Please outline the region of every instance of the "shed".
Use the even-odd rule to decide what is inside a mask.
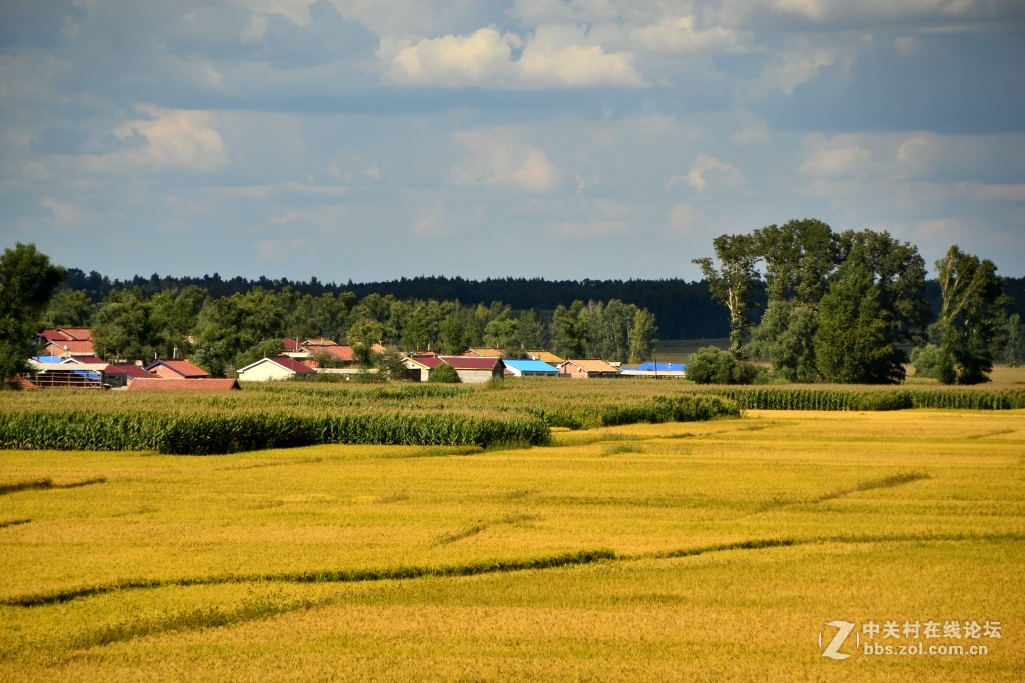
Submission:
[[[513,376],[521,377],[528,376],[541,376],[558,377],[559,371],[557,368],[545,362],[539,360],[521,359],[503,359],[507,372]]]
[[[686,364],[672,363],[666,363],[644,362],[637,366],[620,366],[620,374],[623,376],[646,377],[657,378],[669,378],[686,379]]]
[[[210,377],[209,373],[186,360],[182,359],[159,359],[144,368],[160,378],[173,380],[190,379],[198,379]]]
[[[574,378],[582,378],[591,379],[596,378],[617,377],[619,374],[619,370],[605,361],[598,359],[568,359],[559,365],[559,371],[561,375],[568,376]]]
[[[501,358],[487,357],[457,356],[440,356],[436,358],[454,367],[462,383],[473,384],[485,383],[494,377],[502,378],[504,374],[504,362]]]
[[[276,356],[261,359],[245,367],[238,370],[238,379],[248,381],[268,381],[289,379],[298,375],[306,376],[316,374],[316,371],[294,359],[284,356]]]
[[[240,389],[238,382],[233,379],[213,379],[209,378],[168,380],[155,377],[151,378],[139,378],[131,380],[128,386],[128,391],[227,391]]]
[[[442,361],[436,356],[432,354],[430,355],[410,354],[401,360],[402,365],[410,372],[410,379],[417,379],[425,383],[434,369],[441,365]]]

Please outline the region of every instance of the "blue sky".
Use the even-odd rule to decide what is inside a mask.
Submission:
[[[238,275],[365,281],[427,274],[564,278],[699,278],[691,259],[710,254],[712,237],[803,217],[819,217],[837,230],[871,228],[917,244],[930,265],[952,244],[995,261],[1001,274],[1025,277],[1025,3],[1011,0],[756,0],[675,2],[668,0],[231,0],[205,2],[148,0],[7,0],[0,5],[0,236],[3,247],[30,240],[61,264],[110,274]]]

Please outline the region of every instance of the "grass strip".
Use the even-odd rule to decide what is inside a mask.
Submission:
[[[622,554],[606,549],[582,551],[522,560],[492,560],[469,564],[437,567],[403,567],[388,569],[335,570],[271,574],[226,575],[163,580],[128,580],[64,590],[25,594],[0,600],[0,605],[18,607],[34,607],[68,602],[76,599],[128,590],[262,582],[311,583],[348,583],[438,577],[457,577],[530,570],[549,569],[608,561],[632,561],[646,559],[673,559],[734,550],[750,550],[818,544],[839,543],[931,542],[997,542],[1004,541],[1025,542],[1025,533],[1012,532],[999,534],[891,534],[858,536],[836,535],[801,538],[792,537],[752,539],[685,548],[636,554]]]
[[[26,481],[9,484],[0,484],[0,495],[4,495],[27,490],[57,490],[78,488],[94,484],[106,483],[106,477],[97,478],[64,484],[54,484],[50,478]]]
[[[164,580],[158,579],[127,580],[66,590],[28,594],[0,600],[0,605],[30,607],[62,603],[81,598],[128,590],[260,582],[317,583],[342,583],[410,579],[426,577],[452,577],[564,567],[617,559],[617,555],[611,550],[600,549],[520,560],[488,560],[470,564],[435,567],[404,567],[382,569],[331,570],[274,574],[227,575]]]

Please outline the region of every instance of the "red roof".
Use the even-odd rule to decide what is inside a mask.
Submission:
[[[37,335],[48,341],[67,341],[68,337],[58,330],[50,329],[45,329]]]
[[[91,332],[91,328],[85,327],[76,328],[74,327],[65,327],[57,329],[69,339],[83,341],[92,341],[93,339]]]
[[[108,374],[125,374],[132,378],[154,378],[154,375],[135,363],[116,363],[111,366],[113,370],[108,371]]]
[[[95,353],[92,341],[70,340],[65,339],[63,340],[55,340],[48,342],[47,347],[53,352],[52,355],[62,355],[67,352],[71,355],[80,356],[84,355],[91,356]]]
[[[441,365],[443,361],[437,356],[432,354],[430,355],[410,355],[408,358],[430,369],[434,369]]]
[[[268,357],[267,359],[281,366],[298,374],[316,374],[316,371],[305,365],[293,359],[286,356],[277,356],[273,357]]]
[[[146,367],[147,372],[160,364],[170,369],[185,378],[190,379],[206,378],[210,376],[206,371],[183,359],[160,359]]]
[[[308,339],[302,346],[315,346],[319,347],[324,346],[335,346],[338,344],[332,340],[324,338],[317,339]]]
[[[330,346],[316,346],[310,351],[316,353],[331,356],[345,362],[352,362],[356,361],[355,353],[352,347],[348,345],[332,345]]]
[[[86,364],[101,364],[106,363],[106,361],[95,356],[76,356],[72,359],[76,362]]]
[[[8,380],[9,384],[13,385],[21,389],[36,389],[37,387],[33,382],[26,378],[20,376],[16,376]]]
[[[283,339],[284,351],[289,352],[296,352],[301,350],[301,344],[297,341],[287,337]]]
[[[502,359],[494,357],[443,356],[439,356],[440,359],[457,369],[472,370],[493,370]]]
[[[212,379],[208,378],[196,379],[168,380],[151,377],[149,378],[138,378],[131,381],[128,387],[128,391],[223,391],[240,389],[237,381],[233,379]]]

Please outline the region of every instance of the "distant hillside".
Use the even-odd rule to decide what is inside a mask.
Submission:
[[[225,280],[217,273],[200,277],[136,277],[126,280],[113,280],[94,271],[88,274],[78,269],[69,269],[66,287],[85,291],[94,302],[100,301],[114,288],[139,287],[149,296],[163,290],[199,286],[214,298],[247,291],[256,286],[277,291],[286,287],[316,296],[330,292],[336,294],[350,290],[360,299],[372,293],[404,299],[458,300],[467,305],[500,301],[520,310],[533,308],[549,312],[560,304],[568,305],[577,299],[585,301],[618,299],[650,310],[656,316],[660,339],[699,339],[729,336],[729,318],[727,309],[711,300],[706,282],[687,282],[681,279],[653,280],[605,280],[561,281],[519,278],[489,279],[481,281],[433,276],[372,283],[324,283],[313,277],[309,281],[233,278]],[[1007,291],[1015,300],[1014,311],[1025,317],[1025,278],[1008,278]],[[940,301],[939,286],[930,280],[926,293],[936,312]]]

